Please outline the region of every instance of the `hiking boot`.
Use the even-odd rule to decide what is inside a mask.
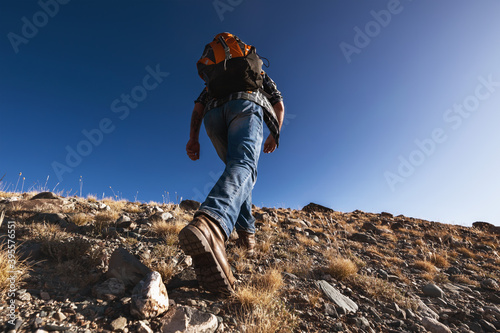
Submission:
[[[213,292],[219,292],[225,294],[230,294],[234,292],[234,284],[236,280],[233,275],[227,259],[225,248],[225,235],[219,224],[204,214],[200,214],[194,218],[191,223],[181,230],[179,237],[180,246],[184,252],[192,257],[193,263],[198,280],[201,286],[207,290]]]
[[[255,245],[255,235],[254,233],[250,233],[242,230],[238,230],[237,233],[239,238],[238,239],[236,243],[237,245],[241,247],[246,248],[248,257],[249,256],[253,256],[255,253],[254,249]]]

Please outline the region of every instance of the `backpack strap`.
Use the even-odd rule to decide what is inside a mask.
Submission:
[[[218,40],[221,44],[224,49],[225,54],[224,65],[224,70],[226,70],[226,64],[227,60],[232,58],[232,57],[229,46],[227,44],[224,39],[222,35],[221,34],[218,38]]]

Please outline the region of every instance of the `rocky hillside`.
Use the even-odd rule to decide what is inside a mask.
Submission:
[[[0,192],[0,286],[1,290],[0,329],[12,332],[42,332],[53,331],[78,332],[415,332],[498,332],[500,328],[500,257],[499,228],[484,222],[475,223],[473,227],[454,226],[386,213],[377,214],[358,211],[344,213],[310,203],[303,210],[255,208],[254,214],[257,220],[257,246],[255,255],[251,257],[235,245],[235,236],[228,241],[227,252],[238,283],[236,293],[230,296],[215,295],[198,288],[191,262],[178,247],[177,234],[191,219],[199,203],[185,200],[179,204],[138,203],[94,198],[62,198],[51,193],[17,194]]]

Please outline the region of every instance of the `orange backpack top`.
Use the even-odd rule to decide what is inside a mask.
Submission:
[[[218,98],[224,97],[232,93],[240,91],[254,91],[259,89],[262,85],[262,61],[256,53],[255,47],[245,44],[237,37],[232,34],[225,32],[215,36],[212,42],[206,45],[202,56],[197,63],[198,74],[206,83],[209,94],[213,97]]]

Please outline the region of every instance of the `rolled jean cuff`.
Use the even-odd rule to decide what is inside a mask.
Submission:
[[[228,240],[230,236],[230,232],[229,229],[223,221],[223,220],[220,216],[209,210],[204,208],[201,208],[194,214],[194,218],[195,217],[202,213],[207,215],[218,223],[224,232],[227,238],[226,239]]]

